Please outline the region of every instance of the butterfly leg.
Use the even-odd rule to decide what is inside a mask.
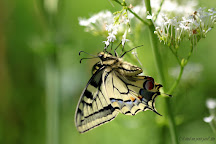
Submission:
[[[121,44],[121,43],[115,48],[114,52],[116,57],[118,57],[118,55],[116,51]]]

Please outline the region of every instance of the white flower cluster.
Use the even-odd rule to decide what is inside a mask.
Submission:
[[[215,114],[216,110],[215,112],[216,108],[216,99],[210,98],[208,100],[207,98],[206,105],[210,112],[210,116],[208,117],[204,117],[204,121],[207,123],[209,123],[213,124],[214,120],[216,123],[216,112]]]
[[[115,20],[116,16],[115,16],[109,11],[102,11],[98,13],[89,18],[90,19],[79,18],[79,23],[81,26],[85,26],[85,30],[86,32],[90,32],[95,35],[106,35],[108,32],[107,40],[105,41],[104,42],[107,47],[110,43],[110,42],[114,42],[116,39],[116,35],[123,35],[122,38],[122,44],[124,47],[125,43],[125,42],[129,41],[126,37],[127,33],[131,31],[130,30],[127,26],[129,25],[129,19],[123,15],[119,16],[118,21],[120,22],[116,23]]]
[[[122,37],[122,40],[121,40],[123,47],[127,41],[129,41],[126,37],[127,33],[130,32],[129,23],[129,19],[124,15],[118,15],[113,18],[113,19],[117,19],[118,20],[108,25],[106,25],[106,29],[108,32],[108,36],[106,41],[102,41],[105,43],[106,47],[109,46],[110,43],[115,41],[116,40],[116,36],[119,32],[121,34],[124,30],[124,33]]]
[[[130,33],[130,29],[137,29],[134,27],[139,26],[136,24],[141,23],[141,21],[137,19],[134,15],[130,13],[121,15],[119,18],[118,15],[114,15],[109,11],[102,11],[98,13],[93,15],[88,19],[83,18],[79,18],[79,23],[81,26],[85,26],[85,31],[91,33],[95,35],[99,35],[106,36],[108,40],[104,41],[104,42],[107,47],[111,43],[109,42],[114,42],[117,38],[118,37],[122,37],[121,42],[122,40],[122,45],[125,45],[125,42],[130,41],[125,37]],[[172,13],[179,13],[183,14],[186,13],[190,13],[194,10],[193,9],[197,4],[196,0],[192,0],[188,2],[187,1],[184,5],[180,5],[174,1],[170,0],[166,0],[163,4],[161,11],[161,13],[165,14]],[[143,19],[146,19],[147,15],[145,5],[141,4],[136,6],[131,6],[131,10]],[[151,0],[152,12],[153,10],[153,16],[159,8],[160,6],[161,0]],[[162,19],[162,14],[158,15],[157,21],[154,23],[160,24]],[[118,23],[116,23],[116,19],[118,16]],[[126,11],[122,11],[123,14]],[[135,37],[130,37],[131,39]],[[148,18],[149,20],[149,15]]]
[[[172,45],[177,48],[180,44],[181,41],[186,38],[187,39],[192,40],[192,44],[196,44],[201,38],[206,37],[206,35],[213,27],[216,21],[216,11],[213,9],[200,8],[191,15],[187,17],[183,17],[179,20],[176,16],[172,19],[168,19],[165,15],[163,18],[164,21],[160,26],[156,27],[155,35],[156,34],[157,34],[160,41],[161,41],[165,42],[163,43],[169,46]]]
[[[101,34],[105,33],[106,29],[106,25],[108,25],[112,23],[113,23],[113,17],[114,17],[112,13],[111,12],[106,10],[107,11],[102,11],[98,13],[93,15],[88,19],[83,18],[79,18],[79,23],[81,26],[85,26],[85,30],[86,32],[90,32],[97,35],[97,34]]]
[[[163,21],[163,15],[165,15],[169,17],[172,17],[174,15],[180,17],[181,17],[188,14],[192,13],[195,9],[195,8],[198,4],[197,0],[189,0],[191,1],[185,0],[181,0],[181,5],[176,2],[178,1],[169,0],[165,0],[162,6],[160,14],[159,14],[156,22],[155,22],[157,25],[161,25]],[[159,5],[161,0],[153,0],[156,2],[152,3],[151,4],[151,5],[155,10],[159,9]],[[154,11],[153,12],[154,14]]]
[[[162,25],[160,24],[163,23],[163,15],[171,16],[174,15],[182,16],[186,14],[192,13],[197,5],[197,0],[192,0],[188,1],[186,0],[182,0],[182,5],[179,5],[176,1],[170,0],[165,0],[162,6],[160,13],[157,18],[156,22],[154,22],[158,25]],[[153,0],[149,1],[151,2],[152,11],[152,15],[150,18],[149,15],[146,15],[146,8],[144,4],[135,6],[132,8],[133,12],[134,12],[138,15],[143,19],[149,19],[153,18],[154,20],[154,17],[157,11],[160,7],[160,4],[162,0]],[[130,13],[128,18],[132,20],[133,17],[135,20],[139,20],[135,18],[134,17],[134,15]]]

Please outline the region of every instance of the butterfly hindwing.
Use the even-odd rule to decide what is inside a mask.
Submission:
[[[96,71],[89,81],[86,87],[83,91],[77,107],[76,112],[75,120],[76,126],[79,132],[82,133],[102,124],[107,122],[113,119],[118,113],[112,106],[110,101],[104,89],[104,85],[102,80],[102,76],[104,72],[104,68],[102,67]]]
[[[155,84],[154,88],[150,90],[148,90],[144,89],[145,82],[149,79],[153,79],[153,78],[145,76],[139,76],[129,77],[122,75],[115,71],[105,71],[104,75],[107,75],[105,80],[104,78],[105,89],[106,89],[112,105],[114,108],[119,109],[120,112],[127,115],[134,115],[141,111],[145,111],[145,110],[149,109],[157,113],[158,114],[154,107],[155,98],[159,95],[159,87],[161,87],[161,85]]]

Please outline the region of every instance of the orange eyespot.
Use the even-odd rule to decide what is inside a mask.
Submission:
[[[134,102],[135,100],[135,98],[131,96],[130,97],[131,101]]]

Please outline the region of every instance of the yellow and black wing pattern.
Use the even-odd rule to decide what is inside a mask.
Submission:
[[[102,60],[95,64],[92,69],[93,75],[87,84],[81,95],[78,105],[76,109],[75,120],[75,124],[79,132],[83,133],[96,127],[112,120],[116,117],[118,113],[122,113],[126,115],[135,115],[141,111],[150,110],[160,115],[156,110],[154,105],[156,97],[160,94],[159,89],[163,85],[155,83],[153,78],[148,76],[139,76],[143,69],[131,64],[124,61],[120,58],[102,52],[97,55]]]
[[[102,67],[95,72],[89,81],[86,87],[83,91],[76,110],[75,123],[77,128],[80,133],[83,133],[87,131],[100,125],[110,121],[115,118],[118,113],[112,106],[109,98],[106,94],[103,83],[102,76],[104,72],[105,67]]]
[[[107,91],[112,107],[124,114],[127,115],[136,115],[138,112],[147,110],[151,110],[156,113],[160,115],[156,110],[154,106],[155,102],[155,98],[159,95],[160,95],[159,88],[163,86],[162,85],[154,83],[154,79],[152,77],[144,76],[139,76],[129,77],[121,75],[117,72],[116,71],[113,71],[109,72],[105,72],[104,75],[106,75],[104,79],[105,90]]]

